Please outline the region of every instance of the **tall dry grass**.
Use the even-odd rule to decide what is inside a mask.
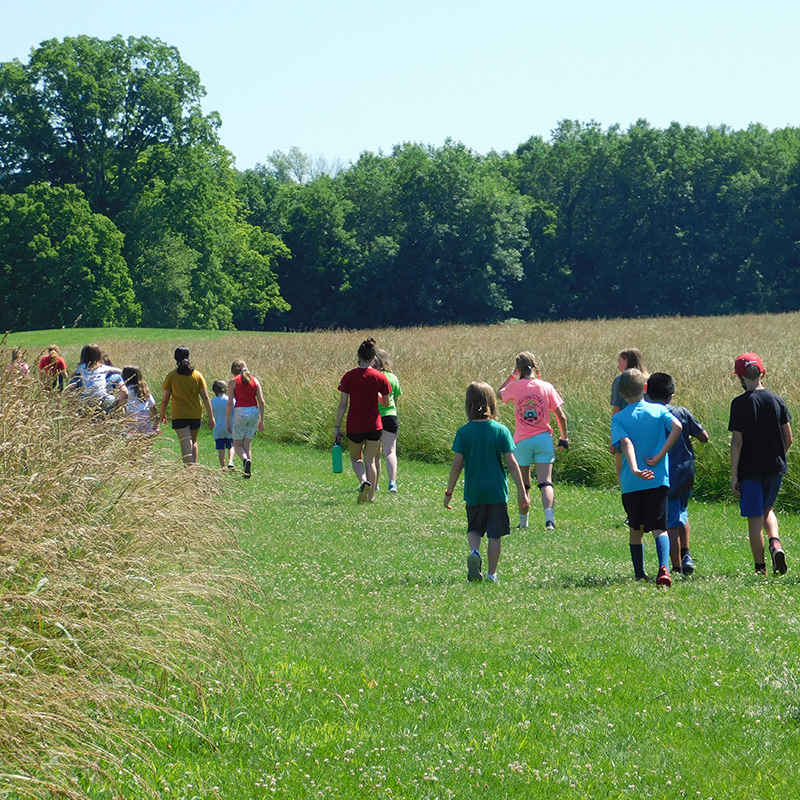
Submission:
[[[215,473],[201,468],[188,469],[154,451],[149,440],[129,437],[122,421],[83,413],[73,399],[44,391],[33,381],[4,369],[0,375],[0,483],[0,588],[2,592],[0,647],[0,792],[4,796],[82,798],[91,783],[113,784],[118,774],[136,775],[152,746],[132,720],[144,707],[159,708],[164,715],[181,716],[171,708],[167,688],[173,680],[192,686],[196,672],[233,651],[234,625],[229,636],[219,623],[218,608],[249,592],[242,573],[218,565],[238,563],[231,536],[220,525],[219,487]]]
[[[687,406],[710,431],[712,442],[697,447],[698,463],[696,495],[711,499],[729,498],[728,436],[727,425],[730,400],[741,391],[732,373],[733,360],[738,353],[755,350],[765,359],[768,386],[784,396],[792,409],[800,397],[800,374],[796,368],[795,342],[800,341],[800,314],[510,324],[482,327],[391,329],[363,332],[319,332],[304,334],[239,334],[207,337],[192,347],[192,359],[208,380],[228,378],[231,359],[242,356],[263,382],[266,402],[266,434],[276,440],[330,447],[341,374],[356,365],[356,350],[362,338],[369,333],[392,355],[404,392],[400,411],[401,429],[398,444],[399,455],[442,463],[448,461],[454,432],[463,422],[463,397],[468,382],[483,379],[497,388],[513,367],[515,354],[531,349],[538,358],[543,378],[553,383],[564,398],[572,446],[569,452],[558,456],[554,479],[601,487],[615,487],[614,462],[607,450],[610,414],[610,384],[616,374],[616,354],[625,347],[640,347],[650,370],[670,372],[678,383],[675,402]],[[151,348],[136,340],[113,342],[111,348],[116,363],[138,362],[157,391],[165,374],[173,367],[172,350],[183,341],[178,331],[175,340]],[[800,493],[792,457],[790,471],[780,498],[784,506],[800,510]],[[511,409],[503,406],[499,417],[508,424],[514,424]],[[78,352],[67,352],[69,363],[74,365]]]

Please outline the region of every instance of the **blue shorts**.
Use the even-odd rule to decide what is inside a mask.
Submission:
[[[667,505],[667,528],[675,528],[685,525],[688,521],[688,502],[691,492],[687,492],[675,498],[668,498]]]
[[[478,532],[482,537],[485,533],[489,539],[499,539],[503,536],[511,534],[507,503],[495,503],[491,504],[466,505],[468,521],[468,532]]]
[[[778,474],[740,482],[740,516],[745,517],[758,517],[764,515],[764,509],[768,509],[773,507],[782,483],[782,475]]]
[[[224,450],[229,449],[233,447],[233,442],[232,438],[215,438],[216,450]]]
[[[547,431],[527,439],[522,440],[515,445],[514,455],[519,465],[527,467],[535,463],[552,464],[555,460],[552,433]]]

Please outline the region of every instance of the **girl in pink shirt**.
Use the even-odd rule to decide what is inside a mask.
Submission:
[[[515,456],[520,466],[526,490],[530,490],[531,476],[531,465],[535,463],[538,486],[540,490],[545,517],[545,530],[555,530],[554,515],[554,493],[552,481],[552,465],[555,459],[550,418],[551,411],[556,415],[560,436],[558,446],[563,449],[569,449],[566,418],[563,409],[563,401],[551,383],[542,381],[533,353],[523,352],[517,356],[515,369],[498,390],[498,394],[504,403],[514,401],[516,424],[514,435]],[[520,507],[520,528],[528,528],[528,514]]]

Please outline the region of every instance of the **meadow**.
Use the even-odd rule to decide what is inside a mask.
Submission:
[[[200,434],[201,468],[181,471],[170,432],[159,437],[153,450],[126,456],[165,476],[153,493],[139,487],[136,531],[151,530],[162,548],[148,550],[173,582],[180,553],[160,524],[161,507],[176,509],[182,538],[191,536],[193,588],[170,613],[144,606],[138,613],[170,620],[169,663],[122,668],[124,696],[145,697],[147,702],[88,703],[87,718],[105,720],[108,734],[87,727],[86,744],[102,741],[73,771],[70,791],[94,798],[445,797],[620,797],[785,798],[800,777],[795,757],[800,743],[798,672],[797,486],[794,462],[782,493],[781,529],[790,569],[786,577],[754,577],[743,522],[728,497],[727,407],[738,388],[730,373],[736,354],[755,349],[766,361],[768,384],[794,404],[798,396],[792,349],[800,316],[616,321],[376,332],[376,339],[393,354],[405,394],[401,412],[399,497],[380,493],[374,505],[356,506],[353,474],[331,475],[329,454],[338,379],[354,362],[360,331],[295,335],[133,331],[68,331],[15,334],[8,342],[36,351],[55,340],[71,365],[90,337],[105,345],[118,364],[139,363],[155,387],[170,368],[173,346],[186,342],[206,379],[225,378],[232,357],[244,357],[265,385],[268,431],[255,442],[253,479],[219,474],[209,432]],[[573,446],[555,465],[557,533],[545,534],[535,505],[532,528],[508,537],[500,564],[500,585],[466,584],[463,502],[449,513],[441,507],[452,435],[463,420],[463,390],[473,378],[502,383],[520,349],[536,352],[544,378],[554,383],[565,398]],[[678,398],[710,429],[712,442],[699,448],[698,497],[691,507],[697,574],[665,591],[632,580],[624,518],[607,449],[608,393],[619,349],[639,345],[651,370],[670,371],[678,385]],[[38,584],[39,571],[16,569],[29,584],[6,602],[6,622]],[[35,469],[10,463],[3,475],[21,472],[16,491],[26,498],[8,519],[35,505],[25,487]],[[186,619],[204,621],[203,649],[175,634]],[[108,513],[120,506],[121,488],[100,487],[91,497]],[[7,743],[2,777],[10,796],[22,796]],[[56,605],[76,590],[44,584],[35,595]],[[108,619],[125,618],[129,597],[123,592]],[[119,460],[118,449],[95,455],[95,465]],[[176,504],[171,488],[182,482],[192,487]],[[49,775],[58,759],[39,758],[39,771]],[[106,536],[104,554],[128,549]],[[208,530],[219,531],[209,547],[198,549]],[[56,666],[64,654],[41,642]],[[63,681],[77,670],[49,666]],[[647,568],[654,572],[654,547],[646,549]],[[85,507],[58,511],[63,521]],[[160,627],[153,621],[145,638],[154,639]],[[137,642],[133,625],[120,640]]]

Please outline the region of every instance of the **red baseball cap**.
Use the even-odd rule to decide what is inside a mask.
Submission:
[[[734,365],[734,373],[743,378],[746,374],[747,366],[755,365],[759,368],[761,375],[764,375],[766,371],[760,357],[754,353],[746,353],[736,357]]]

